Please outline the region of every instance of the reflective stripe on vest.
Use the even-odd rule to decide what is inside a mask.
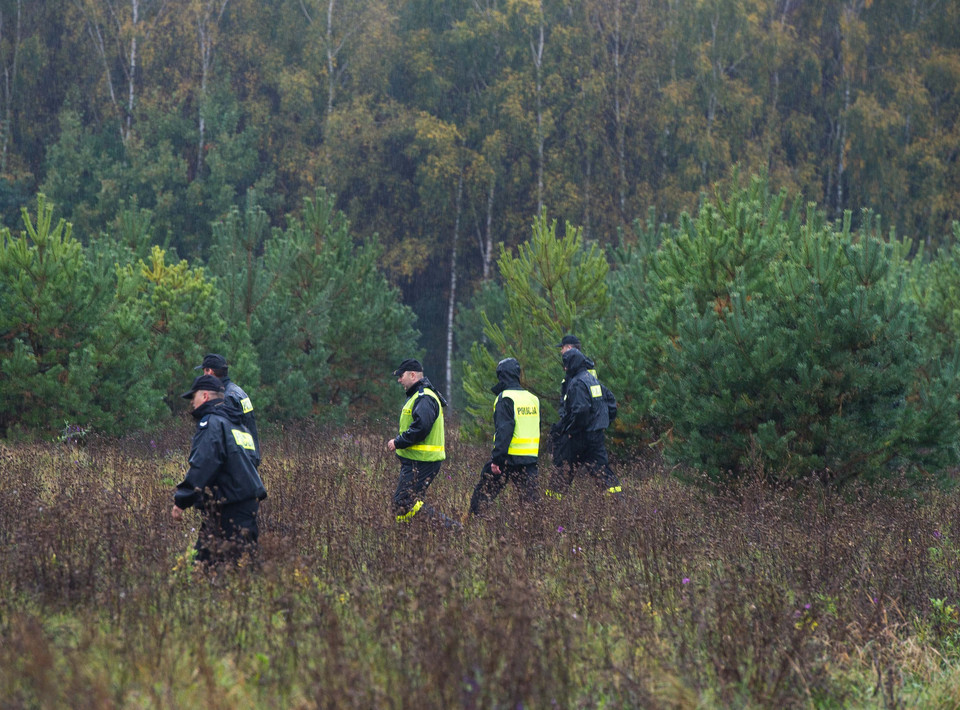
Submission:
[[[430,431],[424,440],[409,447],[396,449],[397,455],[404,458],[421,461],[439,461],[445,459],[443,409],[438,397],[432,390],[424,388],[418,391],[408,399],[401,412],[399,426],[400,435],[407,430],[413,422],[413,410],[417,399],[422,396],[430,396],[437,402],[438,410],[438,415]]]
[[[525,390],[504,390],[495,401],[495,407],[500,398],[505,397],[509,398],[513,401],[515,425],[513,436],[508,448],[508,455],[534,457],[538,456],[540,432],[539,399],[531,393]]]

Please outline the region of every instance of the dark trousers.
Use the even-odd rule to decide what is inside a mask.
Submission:
[[[475,487],[470,504],[470,514],[477,514],[486,506],[498,497],[508,483],[512,483],[519,490],[521,504],[535,503],[538,499],[537,486],[539,478],[538,463],[515,466],[507,465],[501,468],[500,474],[494,474],[491,468],[492,462],[488,462],[481,471],[480,479]]]
[[[400,473],[396,489],[393,498],[393,508],[396,516],[403,517],[424,510],[429,513],[435,513],[432,508],[423,504],[423,497],[428,487],[439,472],[442,461],[417,461],[397,456],[400,460]]]
[[[227,562],[236,563],[245,552],[254,553],[259,535],[257,520],[259,501],[255,499],[246,501],[224,504],[213,502],[207,504],[203,511],[202,521],[195,547],[197,562],[216,564]]]
[[[575,476],[580,472],[584,472],[591,476],[600,488],[613,492],[619,492],[621,482],[610,467],[604,441],[604,431],[600,430],[581,432],[571,436],[561,435],[554,443],[554,470],[551,476],[549,489],[552,493],[563,495],[569,490]]]

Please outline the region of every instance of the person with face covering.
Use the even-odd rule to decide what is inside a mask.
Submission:
[[[559,439],[555,455],[555,467],[547,493],[548,497],[562,498],[579,472],[586,472],[609,494],[619,494],[622,490],[619,480],[610,468],[604,440],[604,433],[610,422],[610,411],[605,400],[604,389],[595,376],[590,373],[595,364],[574,347],[563,352],[562,360],[566,376],[560,420],[554,425],[553,430]]]
[[[472,495],[469,512],[472,516],[479,513],[498,497],[508,483],[512,482],[519,492],[521,504],[529,504],[537,501],[538,464],[540,428],[539,399],[520,385],[521,367],[515,358],[507,358],[499,362],[496,371],[498,383],[490,389],[496,396],[494,404],[494,442],[491,459],[482,469],[480,478]]]

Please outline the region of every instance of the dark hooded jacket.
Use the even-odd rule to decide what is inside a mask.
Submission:
[[[395,439],[396,448],[400,449],[409,447],[422,441],[428,436],[440,412],[437,402],[431,396],[422,396],[417,399],[413,407],[412,416],[413,421],[407,429],[399,434]],[[406,397],[411,397],[416,393],[424,389],[432,390],[443,406],[447,406],[446,400],[427,378],[423,378],[406,390]]]
[[[513,437],[516,424],[514,402],[510,397],[506,397],[501,394],[507,390],[525,390],[520,384],[520,366],[517,360],[513,358],[507,358],[499,363],[496,372],[499,382],[490,389],[497,397],[494,410],[494,422],[495,432],[492,462],[501,468],[505,465],[520,466],[538,462],[538,456],[521,456],[508,454],[509,447]]]
[[[612,391],[602,382],[600,382],[604,401],[607,405],[609,422],[611,423],[616,419],[618,411],[618,406],[616,398]],[[563,420],[567,385],[568,381],[566,375],[561,383],[560,404],[558,410],[560,420]],[[597,377],[597,373],[594,362],[584,356],[588,364],[588,371],[592,376]],[[551,433],[554,437],[559,434],[559,421],[551,427]]]
[[[212,502],[225,504],[264,499],[267,495],[255,463],[256,452],[252,435],[242,424],[242,409],[230,400],[209,400],[192,412],[197,424],[188,461],[190,467],[184,479],[176,488],[173,501],[179,508],[203,507]]]
[[[596,377],[588,372],[595,364],[576,349],[571,349],[563,354],[562,360],[566,374],[566,384],[558,429],[559,434],[576,434],[581,432],[603,430],[609,426],[610,418],[608,404],[605,400],[603,389]]]
[[[241,413],[241,422],[248,430],[253,437],[255,448],[255,465],[259,468],[261,461],[261,451],[255,415],[253,411],[253,406],[246,392],[225,375],[221,378],[225,391],[225,401],[234,403]]]

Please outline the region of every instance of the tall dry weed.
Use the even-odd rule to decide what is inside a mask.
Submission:
[[[397,526],[388,509],[398,467],[380,432],[298,429],[265,439],[263,474],[267,489],[258,559],[242,568],[201,574],[188,563],[198,518],[177,526],[169,520],[172,485],[182,476],[190,432],[187,423],[169,432],[117,441],[92,440],[83,448],[53,444],[3,448],[4,485],[0,489],[0,689],[8,707],[48,706],[77,698],[92,707],[525,707],[806,707],[846,703],[891,707],[912,697],[911,673],[930,679],[930,653],[950,664],[951,642],[960,645],[960,621],[951,627],[950,610],[960,601],[960,555],[954,541],[960,505],[951,497],[933,492],[867,491],[841,498],[817,486],[780,491],[754,481],[723,492],[680,484],[654,461],[620,467],[626,493],[616,500],[601,495],[588,481],[578,482],[570,496],[523,510],[510,487],[483,518],[467,519],[463,531],[440,530],[423,520]],[[486,451],[452,439],[450,458],[427,495],[439,510],[462,517]]]

